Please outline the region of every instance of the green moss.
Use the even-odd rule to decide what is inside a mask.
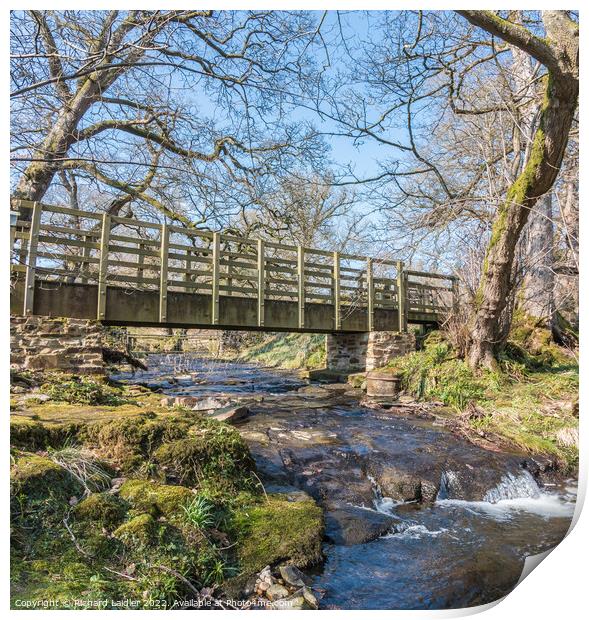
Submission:
[[[530,370],[545,369],[557,366],[569,365],[575,362],[567,350],[557,345],[553,340],[552,331],[540,321],[528,315],[519,308],[514,314],[512,325],[507,343],[501,359],[512,359],[524,365],[526,371]]]
[[[154,453],[155,460],[165,471],[168,477],[188,486],[195,486],[213,483],[226,490],[238,490],[251,487],[253,483],[251,472],[255,471],[255,464],[245,443],[238,432],[232,427],[214,420],[202,420],[192,427],[189,437],[161,445]]]
[[[458,358],[442,333],[434,333],[426,339],[423,350],[392,361],[391,366],[401,369],[403,389],[419,399],[440,401],[458,411],[464,411],[470,404],[476,408],[476,415],[461,419],[478,432],[499,436],[515,447],[528,453],[553,457],[563,470],[572,471],[577,466],[578,452],[575,447],[563,446],[557,437],[561,428],[576,428],[578,423],[572,404],[578,397],[578,367],[575,359],[550,341],[549,331],[535,324],[521,313],[516,313],[513,329],[506,346],[499,356],[498,370],[494,372],[484,371],[474,374],[464,361]]]
[[[354,388],[360,389],[366,380],[366,373],[356,373],[348,375],[348,383]]]
[[[239,534],[239,559],[242,575],[248,576],[260,571],[267,565],[274,565],[278,563],[289,563],[301,568],[309,567],[322,561],[321,543],[323,535],[323,518],[321,510],[311,498],[300,501],[290,501],[284,496],[272,494],[266,502],[243,508],[235,514],[235,524]]]
[[[11,494],[15,496],[22,495],[26,496],[27,500],[36,500],[48,497],[51,495],[65,499],[78,494],[82,491],[81,486],[70,473],[46,457],[27,453],[18,453],[11,471]]]
[[[110,529],[120,524],[124,518],[127,510],[127,504],[118,497],[109,493],[94,493],[85,499],[76,506],[74,512],[76,519],[80,521],[96,523],[103,527]]]
[[[125,472],[130,472],[142,466],[150,460],[152,452],[163,443],[185,436],[193,422],[189,419],[178,416],[153,419],[149,416],[144,415],[132,418],[126,417],[101,424],[89,425],[86,430],[85,442],[96,446],[103,455],[113,461]]]
[[[424,346],[423,350],[392,360],[387,368],[400,376],[404,390],[419,399],[436,399],[460,411],[464,409],[470,402],[480,399],[484,393],[484,387],[478,377],[476,377],[465,362],[456,358],[449,344],[439,332],[432,332],[424,341]]]
[[[116,407],[46,403],[11,416],[13,445],[32,446],[68,463],[78,458],[75,449],[98,457],[133,474],[116,495],[94,492],[72,508],[71,496],[81,497],[83,490],[67,470],[51,460],[48,456],[15,450],[12,471],[12,544],[13,596],[35,599],[58,598],[58,608],[67,608],[73,598],[138,599],[146,604],[149,597],[170,601],[192,595],[183,581],[160,567],[169,567],[186,577],[196,587],[217,586],[239,571],[239,555],[252,567],[252,555],[261,544],[260,553],[270,558],[270,547],[276,546],[274,556],[303,565],[320,560],[321,512],[311,501],[296,504],[273,498],[262,506],[252,458],[238,431],[228,425],[187,412],[151,414],[129,404]],[[198,487],[198,496],[206,499],[211,526],[200,527],[196,519],[190,520],[183,508],[196,496],[188,487],[162,483],[165,478]],[[106,568],[122,573],[133,565],[133,581],[119,576]],[[144,479],[145,474],[158,477],[157,483]],[[239,550],[242,543],[247,545],[246,553]],[[271,543],[265,542],[267,528]],[[151,403],[153,394],[144,398]],[[72,459],[64,459],[68,450]],[[30,419],[38,413],[40,420]]]
[[[121,388],[111,386],[102,378],[84,377],[62,373],[46,374],[46,381],[41,387],[42,391],[48,395],[52,400],[75,404],[106,405],[115,405],[124,404],[129,401],[123,397]]]
[[[192,499],[193,495],[191,491],[187,488],[182,486],[168,485],[164,485],[149,481],[139,480],[129,480],[123,484],[120,490],[120,497],[128,502],[136,509],[151,514],[156,517],[162,515],[169,518],[180,515],[182,511],[182,507]]]
[[[157,523],[151,514],[143,513],[120,525],[114,532],[114,536],[127,543],[145,546],[149,545],[155,542],[157,527]]]
[[[69,424],[47,425],[37,421],[24,418],[20,419],[11,418],[10,425],[10,441],[12,446],[29,450],[42,450],[52,447],[58,447],[69,441],[74,441],[77,437],[82,425],[78,424]]]
[[[125,598],[129,593],[124,582],[117,583],[113,578],[101,573],[98,568],[80,558],[79,554],[69,552],[56,554],[51,560],[12,560],[11,565],[11,589],[12,609],[16,600],[38,601],[42,610],[44,604],[51,602],[49,609],[80,609],[91,608],[85,601],[107,601],[107,608],[111,599]]]

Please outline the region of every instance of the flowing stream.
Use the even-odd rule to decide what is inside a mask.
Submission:
[[[416,414],[411,408],[371,409],[359,405],[360,393],[346,386],[316,386],[298,378],[296,373],[258,367],[252,364],[219,362],[179,354],[149,357],[149,371],[113,377],[161,388],[168,395],[221,395],[249,405],[251,415],[236,425],[250,448],[267,491],[311,494],[323,507],[326,521],[325,564],[314,572],[314,588],[321,594],[320,608],[367,609],[418,609],[466,607],[490,602],[507,594],[519,580],[526,556],[543,552],[560,543],[571,523],[576,497],[576,481],[537,484],[534,463],[520,455],[484,450],[451,433],[436,419]]]

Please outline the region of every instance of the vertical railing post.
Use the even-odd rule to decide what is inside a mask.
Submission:
[[[220,259],[220,234],[217,232],[213,233],[212,274],[212,298],[211,303],[212,317],[211,321],[213,325],[217,325],[219,321],[219,281]]]
[[[233,266],[233,259],[230,255],[227,258],[227,275],[226,282],[227,286],[226,293],[230,297],[232,294],[231,288],[233,285],[233,280],[232,276]]]
[[[138,246],[139,253],[137,257],[137,275],[138,279],[142,279],[144,275],[145,256],[143,253],[146,247],[144,243],[139,243]],[[139,281],[138,284],[142,284]]]
[[[161,229],[160,266],[159,306],[159,322],[164,323],[167,321],[167,306],[168,266],[169,236],[168,224],[163,224]]]
[[[30,229],[26,267],[24,301],[24,314],[29,315],[33,314],[34,306],[35,280],[37,252],[39,231],[41,219],[42,207],[39,202],[34,202],[33,206]]]
[[[333,291],[334,313],[334,324],[335,330],[341,330],[340,292],[340,255],[337,251],[333,253]]]
[[[452,313],[455,317],[458,313],[458,309],[459,287],[458,279],[456,276],[452,276]]]
[[[102,226],[100,244],[100,259],[99,266],[98,287],[97,320],[104,320],[106,316],[107,277],[108,273],[108,260],[111,222],[111,216],[105,212],[102,219]]]
[[[298,286],[298,326],[301,330],[305,325],[305,276],[304,272],[305,262],[305,254],[304,247],[299,245],[297,248],[297,264]]]
[[[407,329],[407,281],[404,270],[404,266],[402,261],[397,261],[397,284],[398,318],[398,332],[405,332]]]
[[[257,279],[258,307],[257,318],[259,327],[264,327],[265,313],[265,245],[263,240],[259,239],[257,245],[257,271],[258,281]]]
[[[191,281],[191,277],[189,273],[192,264],[191,259],[191,253],[190,249],[186,249],[185,267],[184,280],[185,282],[189,282]],[[186,292],[190,291],[190,287],[186,287]]]
[[[20,216],[20,203],[17,210],[17,201],[11,201],[10,220],[10,260],[12,264],[12,253],[16,242],[17,222]]]
[[[86,283],[89,281],[87,276],[90,270],[90,262],[86,259],[90,258],[91,250],[90,244],[94,241],[92,236],[85,235],[83,238],[84,246],[82,252],[82,258],[84,259],[81,263],[81,282]]]
[[[367,262],[367,305],[368,331],[374,331],[374,288],[373,265],[373,259],[368,257]]]

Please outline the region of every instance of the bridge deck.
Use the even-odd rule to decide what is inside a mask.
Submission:
[[[128,325],[314,332],[404,331],[409,323],[440,323],[454,305],[457,283],[453,276],[407,270],[402,262],[287,245],[60,207],[21,201],[19,218],[13,231],[12,290],[11,313],[98,319],[110,325]]]

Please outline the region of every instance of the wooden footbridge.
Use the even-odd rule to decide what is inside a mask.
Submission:
[[[450,275],[413,271],[398,260],[384,260],[241,237],[20,200],[16,224],[12,226],[11,309],[12,314],[97,319],[108,325],[194,328],[253,329],[273,331],[324,332],[406,331],[408,323],[439,324],[448,314],[456,302],[456,279]]]

